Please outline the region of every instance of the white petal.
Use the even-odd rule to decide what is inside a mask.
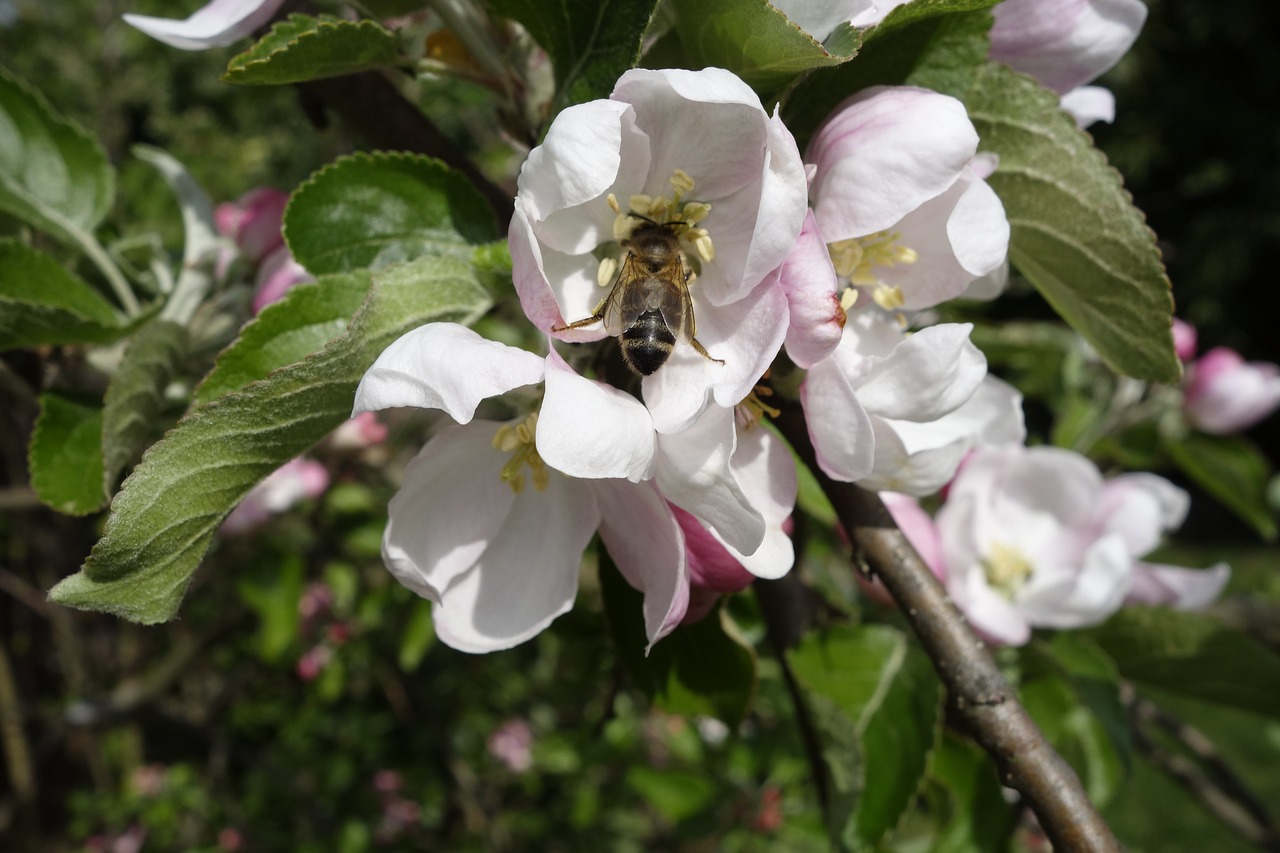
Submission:
[[[1230,567],[1223,562],[1207,569],[1190,569],[1181,567],[1143,563],[1136,563],[1134,573],[1133,582],[1125,603],[1169,606],[1181,610],[1201,610],[1212,604],[1221,594],[1230,578]]]
[[[923,89],[903,86],[869,88],[840,105],[814,136],[804,159],[818,167],[810,193],[820,229],[829,242],[869,235],[887,229],[917,207],[951,187],[977,150],[978,136],[961,103],[953,98]]]
[[[1100,623],[1118,610],[1129,590],[1133,566],[1126,544],[1117,536],[1105,536],[1092,544],[1086,551],[1083,560],[1070,576],[1063,577],[1060,583],[1036,588],[1036,576],[1017,597],[1017,603],[1033,625],[1065,629],[1077,628]]]
[[[752,504],[733,475],[730,464],[736,440],[733,410],[711,405],[693,426],[683,432],[667,435],[659,434],[656,474],[658,487],[668,500],[700,519],[738,551],[745,554],[754,553],[763,541],[765,523],[761,514]]]
[[[1107,123],[1113,122],[1115,117],[1115,98],[1111,91],[1105,88],[1096,86],[1079,86],[1061,95],[1060,105],[1062,109],[1072,115],[1078,127],[1085,128],[1099,121]]]
[[[814,448],[818,466],[833,479],[846,482],[856,481],[869,475],[873,468],[875,457],[875,438],[870,418],[860,402],[849,379],[834,357],[818,362],[808,371],[800,391],[809,436]]]
[[[545,492],[528,486],[514,501],[501,530],[473,567],[444,590],[439,604],[432,608],[437,636],[448,645],[463,652],[481,653],[509,648],[530,639],[571,608],[575,598],[582,555],[600,520],[592,489],[585,483],[553,474]]]
[[[917,421],[933,420],[955,409],[972,396],[986,374],[986,358],[968,339],[972,324],[942,324],[922,329],[907,337],[887,357],[871,360],[862,377],[854,382],[859,400],[868,413],[890,418]]]
[[[632,587],[644,593],[644,613],[648,648],[672,630],[684,618],[689,602],[689,584],[683,535],[668,504],[651,484],[633,484],[618,480],[600,480],[593,483],[601,516],[600,536],[616,565]]]
[[[990,33],[990,58],[1035,77],[1051,89],[1063,93],[1092,80],[1113,66],[1134,42],[1145,20],[1147,9],[1142,0],[1006,0],[994,9],[995,23]]]
[[[1162,477],[1146,473],[1131,473],[1118,476],[1105,483],[1096,516],[1100,530],[1118,535],[1127,543],[1130,555],[1134,557],[1144,556],[1156,548],[1164,532],[1179,527],[1188,512],[1190,499],[1187,493]]]
[[[501,528],[513,503],[514,493],[499,475],[508,457],[492,448],[492,440],[500,425],[479,420],[467,426],[450,426],[436,434],[407,466],[402,487],[390,501],[382,549],[387,567],[404,586],[436,602],[452,581],[473,566]]]
[[[1010,236],[1010,229],[1002,203],[986,181],[978,179],[970,173],[968,177],[956,183],[964,188],[947,222],[947,233],[957,260],[964,270],[973,277],[987,275],[1000,268],[1007,259]]]
[[[962,437],[945,444],[909,452],[896,431],[900,425],[910,428],[909,422],[887,420],[872,416],[871,421],[875,436],[875,460],[872,473],[856,482],[863,488],[874,491],[893,491],[915,496],[926,496],[936,492],[952,479],[971,444]]]
[[[655,446],[653,423],[643,404],[619,389],[581,377],[554,350],[547,356],[546,391],[538,422],[536,440],[538,453],[548,465],[570,476],[591,479],[617,477],[637,482],[652,477]]]
[[[803,368],[808,368],[832,354],[840,341],[846,317],[836,293],[837,279],[830,255],[813,215],[809,212],[795,247],[781,269],[780,282],[788,300],[789,322],[785,343],[788,355],[794,363]]]
[[[798,481],[795,461],[787,445],[763,425],[758,424],[750,428],[738,431],[738,442],[732,458],[734,476],[750,502],[760,512],[765,524],[764,540],[753,554],[743,554],[712,532],[752,575],[774,580],[786,574],[794,564],[794,549],[791,538],[782,527],[793,511],[798,490]]]
[[[196,51],[228,45],[245,37],[271,20],[284,0],[214,0],[182,20],[154,17],[127,13],[123,15],[124,21],[149,36],[178,49]]]
[[[543,359],[533,353],[486,339],[466,327],[452,323],[431,323],[408,332],[389,346],[366,373],[356,391],[353,414],[405,406],[442,409],[461,424],[471,420],[480,401],[526,385],[536,384],[543,379]]]

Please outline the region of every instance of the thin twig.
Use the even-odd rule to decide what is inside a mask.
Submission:
[[[818,468],[802,414],[792,405],[776,420],[779,427],[805,463],[813,470],[847,532],[892,596],[922,642],[950,696],[958,721],[994,759],[1004,783],[1018,791],[1033,811],[1055,849],[1067,851],[1120,851],[1119,844],[1088,798],[1076,774],[1052,748],[1020,703],[983,642],[975,635],[933,575],[897,527],[878,496],[855,485],[831,481]]]
[[[1234,772],[1203,733],[1178,719],[1149,701],[1130,693],[1128,700],[1135,725],[1133,727],[1135,743],[1141,753],[1158,768],[1184,787],[1221,821],[1244,838],[1265,850],[1280,851],[1280,834],[1263,804]],[[1161,749],[1143,726],[1151,725],[1165,732],[1195,759]]]
[[[0,642],[0,737],[6,762],[8,778],[15,797],[21,807],[34,803],[36,788],[35,770],[30,748],[24,729],[23,717],[19,695],[14,679],[8,655],[2,642]]]

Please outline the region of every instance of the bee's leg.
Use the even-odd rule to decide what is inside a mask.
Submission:
[[[582,328],[603,320],[605,311],[609,299],[607,296],[597,307],[596,311],[591,316],[562,326],[553,326],[551,332],[560,332],[568,330]]]
[[[695,350],[697,352],[709,360],[721,365],[725,365],[725,360],[714,358],[696,338],[690,338],[689,342]]]

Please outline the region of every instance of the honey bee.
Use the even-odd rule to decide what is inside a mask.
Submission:
[[[627,251],[610,291],[592,316],[552,329],[558,331],[581,328],[602,320],[607,333],[618,338],[623,359],[630,369],[641,376],[651,375],[666,363],[678,338],[688,343],[705,358],[723,365],[723,360],[712,357],[697,339],[694,312],[689,290],[689,269],[680,245],[677,229],[681,222],[659,223],[633,213],[632,216],[642,220],[620,244]]]

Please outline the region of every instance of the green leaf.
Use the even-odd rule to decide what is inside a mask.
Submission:
[[[369,290],[370,278],[367,271],[327,276],[315,283],[301,284],[290,289],[282,299],[266,307],[243,330],[235,342],[220,354],[213,370],[196,390],[194,404],[201,405],[265,377],[275,370],[301,361],[344,332],[352,316],[360,306]]]
[[[108,342],[124,334],[128,328],[120,322],[112,305],[81,279],[69,272],[49,256],[16,240],[0,238],[0,351],[30,346]]]
[[[841,27],[823,45],[763,0],[674,0],[671,5],[676,15],[676,30],[694,67],[719,66],[733,71],[764,97],[776,94],[801,73],[846,62],[858,51],[859,43],[856,31],[846,26]]]
[[[33,432],[29,453],[32,486],[42,501],[59,512],[74,515],[83,515],[101,508],[106,502],[108,496],[104,487],[104,468],[101,448],[102,410],[94,406],[86,406],[54,393],[44,393],[40,399],[40,413]]]
[[[283,558],[271,560],[269,565],[259,565],[255,574],[241,580],[236,586],[241,599],[258,615],[259,623],[256,644],[259,657],[266,662],[279,661],[299,637],[299,601],[303,593],[304,568],[302,559],[297,555],[288,555]]]
[[[398,664],[401,670],[407,673],[415,671],[426,654],[434,644],[435,638],[430,603],[426,601],[417,601],[411,611],[408,623],[402,632],[398,660]]]
[[[39,93],[0,69],[0,208],[59,238],[78,245],[102,220],[111,207],[114,190],[114,173],[101,146],[78,126],[56,113]]]
[[[900,631],[886,626],[839,627],[822,634],[812,634],[786,655],[824,739],[823,749],[832,782],[831,830],[833,842],[845,849],[859,850],[874,847],[898,824],[916,797],[941,730],[942,689],[927,658]]]
[[[1277,535],[1276,521],[1266,494],[1271,475],[1269,459],[1244,438],[1229,436],[1214,436],[1196,433],[1178,440],[1167,440],[1165,444],[1174,463],[1198,484],[1256,530],[1265,540],[1274,541]]]
[[[1226,705],[1280,719],[1280,655],[1245,634],[1226,627],[1209,615],[1152,607],[1128,607],[1087,634],[1110,655],[1125,678],[1217,704]]]
[[[610,630],[619,654],[640,687],[659,707],[676,714],[713,716],[734,727],[742,721],[754,696],[757,679],[757,662],[753,649],[738,634],[727,614],[720,608],[696,623],[681,625],[661,640],[645,655],[646,636],[643,619],[643,595],[628,585],[616,568],[602,559],[601,582]]]
[[[854,60],[834,68],[819,69],[798,83],[785,102],[782,113],[797,140],[804,145],[820,123],[844,100],[864,88],[876,85],[917,85],[959,97],[971,87],[976,70],[986,59],[991,16],[988,10],[997,0],[918,0],[893,10],[880,25],[863,32],[863,46]]]
[[[130,465],[155,436],[165,404],[164,394],[186,354],[189,338],[186,327],[164,320],[156,320],[146,324],[131,340],[105,394],[103,415],[102,452],[108,489],[114,484],[118,475]]]
[[[660,769],[637,764],[629,768],[626,774],[627,785],[660,815],[666,821],[673,825],[689,819],[712,806],[718,792],[715,780],[702,771],[674,769]]]
[[[317,172],[293,194],[284,216],[284,235],[294,258],[316,277],[365,268],[376,269],[428,254],[450,254],[469,260],[474,245],[492,241],[498,236],[489,207],[464,178],[433,158],[399,153],[361,154],[345,157]]]
[[[63,580],[49,593],[52,601],[75,607],[108,612],[148,625],[172,618],[220,522],[253,486],[282,464],[301,453],[349,417],[356,384],[378,354],[403,333],[424,323],[438,321],[471,322],[487,308],[487,298],[466,261],[444,255],[423,257],[376,274],[368,297],[344,334],[304,361],[275,371],[266,378],[193,411],[148,452],[116,496],[104,532],[80,572]]]
[[[1010,804],[1005,801],[997,773],[982,748],[947,731],[934,753],[930,775],[947,793],[948,806],[939,835],[930,849],[935,853],[1000,853],[1008,848],[1008,836],[1016,821],[1016,814]]]
[[[1173,305],[1168,282],[1154,236],[1124,189],[1120,177],[1068,114],[1059,109],[1058,96],[1029,78],[1002,66],[988,65],[981,69],[967,99],[968,110],[981,138],[981,149],[999,154],[999,168],[988,180],[1002,200],[1011,226],[1010,260],[1069,324],[1086,339],[1113,370],[1141,379],[1166,383],[1177,381],[1181,372],[1172,344],[1171,322]]]
[[[550,56],[555,74],[556,92],[551,116],[567,106],[609,96],[621,73],[637,65],[644,35],[658,4],[653,0],[559,0],[553,3],[542,0],[487,0],[487,5],[499,14],[520,22]]]
[[[330,15],[315,17],[294,13],[285,21],[277,22],[268,34],[246,51],[233,58],[221,79],[228,83],[248,85],[281,85],[322,79],[401,64],[403,60],[397,35],[374,20],[347,21]]]

